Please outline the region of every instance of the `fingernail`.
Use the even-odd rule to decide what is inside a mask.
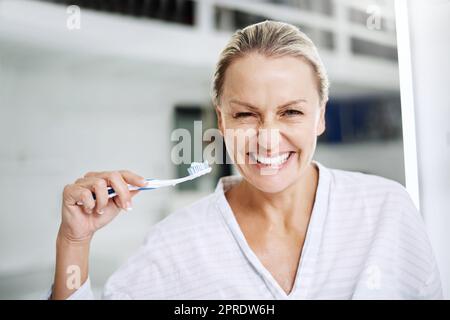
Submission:
[[[105,212],[102,210],[97,210],[98,215],[99,214],[103,214]]]
[[[128,211],[131,211],[133,209],[131,203],[132,202],[127,202],[126,204],[126,208],[124,208]]]
[[[79,201],[75,203],[80,206],[83,205],[83,202]]]

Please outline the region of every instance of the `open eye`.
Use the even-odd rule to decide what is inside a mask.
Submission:
[[[283,115],[290,117],[289,116],[303,115],[303,112],[302,112],[298,110],[293,109],[289,109],[285,111],[284,110]]]
[[[255,114],[250,112],[239,112],[234,115],[234,118],[243,118],[255,116]]]

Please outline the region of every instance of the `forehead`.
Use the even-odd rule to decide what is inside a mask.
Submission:
[[[229,66],[226,72],[223,90],[223,96],[230,98],[239,97],[243,99],[265,100],[274,100],[307,97],[311,98],[318,94],[317,89],[317,81],[315,76],[313,67],[307,62],[301,58],[289,56],[279,57],[267,57],[257,53],[253,53],[237,59]]]

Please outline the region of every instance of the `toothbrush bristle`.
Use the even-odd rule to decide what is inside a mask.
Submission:
[[[209,168],[209,165],[207,161],[206,161],[202,163],[198,163],[194,162],[190,164],[192,165],[188,168],[188,171],[189,175],[193,175],[202,171]]]

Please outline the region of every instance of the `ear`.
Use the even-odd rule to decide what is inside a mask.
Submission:
[[[318,125],[317,136],[319,136],[323,134],[326,128],[325,114],[326,110],[326,105],[327,101],[326,101],[321,104],[320,109],[319,121]]]
[[[222,135],[223,136],[224,136],[223,125],[222,120],[223,122],[222,112],[219,106],[215,106],[215,108],[217,119],[218,128]]]

